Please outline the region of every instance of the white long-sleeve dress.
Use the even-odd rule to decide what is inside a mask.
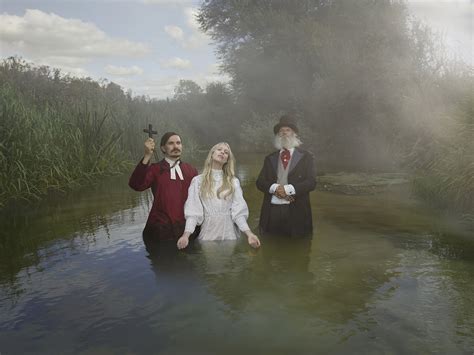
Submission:
[[[217,199],[217,190],[222,185],[223,175],[222,170],[212,170],[212,176],[214,180],[214,197],[210,198],[201,198],[199,191],[203,178],[202,174],[194,177],[188,191],[188,197],[184,209],[186,221],[185,231],[192,233],[197,225],[201,225],[201,230],[197,240],[213,241],[216,240],[235,240],[240,236],[240,232],[250,230],[247,220],[249,214],[248,207],[243,197],[243,193],[238,179],[234,178],[233,183],[235,191],[232,197]]]

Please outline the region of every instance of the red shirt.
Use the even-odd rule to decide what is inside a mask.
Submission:
[[[153,204],[147,222],[147,226],[153,226],[157,224],[163,224],[165,225],[179,223],[185,223],[184,211],[184,207],[188,194],[188,189],[192,179],[198,174],[197,170],[189,164],[181,162],[180,165],[184,180],[180,180],[177,175],[175,180],[170,180],[170,164],[164,159],[159,162],[149,165],[145,165],[140,161],[131,175],[129,182],[129,186],[136,191],[143,191],[151,187],[154,198]]]

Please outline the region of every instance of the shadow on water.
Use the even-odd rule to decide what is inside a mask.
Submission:
[[[244,241],[194,243],[185,251],[178,251],[173,243],[161,244],[146,250],[142,240],[142,232],[150,205],[149,195],[136,193],[128,188],[126,176],[84,191],[50,199],[25,212],[11,211],[2,217],[2,236],[0,243],[0,353],[159,353],[163,354],[252,353],[345,353],[368,354],[391,353],[465,353],[474,346],[474,261],[474,240],[459,226],[414,200],[403,187],[373,195],[354,196],[318,191],[311,195],[315,228],[312,239],[262,237],[262,248],[254,251]],[[249,225],[256,231],[262,195],[253,184],[262,160],[259,156],[239,165],[238,172],[250,210]]]
[[[55,254],[63,252],[66,254],[71,253],[78,244],[86,244],[95,242],[98,231],[102,231],[110,239],[109,224],[122,223],[127,219],[134,220],[134,214],[139,213],[135,208],[142,206],[143,213],[147,211],[148,206],[147,196],[132,193],[128,187],[125,176],[111,178],[103,183],[95,185],[89,188],[64,194],[52,194],[47,199],[36,204],[31,204],[26,208],[20,205],[3,211],[0,217],[0,223],[2,227],[0,231],[0,285],[5,283],[13,286],[17,274],[22,270],[34,267]]]

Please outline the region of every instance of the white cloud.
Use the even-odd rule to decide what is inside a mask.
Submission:
[[[47,65],[51,67],[58,68],[64,73],[81,77],[90,76],[84,67],[95,59],[102,57],[140,57],[148,54],[150,50],[147,45],[122,39],[112,38],[92,23],[84,22],[78,19],[72,19],[64,18],[55,14],[28,8],[23,16],[10,15],[6,13],[0,14],[0,55],[4,57],[18,55],[38,65]]]
[[[197,32],[201,31],[200,30],[200,26],[198,20],[197,22],[198,9],[190,7],[184,9],[184,11],[186,18],[187,25],[192,29]]]
[[[27,9],[24,16],[17,16],[4,13],[0,17],[0,42],[2,46],[2,55],[10,55],[9,51],[13,54],[33,55],[37,58],[43,57],[68,58],[64,60],[75,58],[89,58],[109,56],[120,56],[137,57],[146,55],[151,51],[144,43],[137,43],[122,39],[111,38],[94,24],[75,19],[69,19],[61,17],[53,13],[46,13],[39,10]]]
[[[192,31],[192,33],[186,40],[183,44],[184,47],[190,49],[194,49],[205,46],[210,44],[210,37],[204,33],[200,30],[200,26],[198,22],[196,17],[198,13],[198,9],[190,7],[184,9],[185,16],[186,18],[186,22],[188,26]]]
[[[120,78],[113,81],[121,86],[126,89],[131,88],[134,95],[143,95],[148,96],[151,98],[165,99],[167,97],[173,97],[174,93],[174,89],[180,80],[180,76],[168,76],[160,78],[150,78],[138,81],[131,78]]]
[[[186,23],[191,33],[186,36],[182,28],[172,25],[165,26],[165,31],[168,35],[174,39],[183,47],[187,49],[195,49],[206,46],[210,43],[210,38],[200,30],[198,20],[197,22],[196,16],[198,12],[197,8],[187,7],[184,10],[184,14],[186,19]]]
[[[163,68],[168,68],[184,70],[182,69],[188,69],[191,67],[191,63],[189,60],[180,58],[179,57],[175,57],[170,59],[161,61],[160,63]]]
[[[209,44],[210,44],[210,39],[205,34],[199,33],[194,33],[188,37],[186,41],[183,42],[183,47],[187,49],[195,49],[203,47]]]
[[[87,61],[83,58],[78,58],[54,57],[50,57],[38,58],[34,59],[31,57],[25,56],[21,58],[29,63],[33,63],[38,66],[48,66],[52,68],[56,68],[60,69],[62,74],[68,74],[72,76],[79,77],[83,78],[91,76],[89,72],[81,66]]]
[[[66,74],[75,77],[80,78],[84,78],[91,77],[91,74],[85,69],[81,67],[76,67],[64,65],[54,65],[47,61],[37,60],[33,62],[35,63],[33,64],[40,65],[45,65],[54,68],[59,68],[61,72],[64,76]]]
[[[61,64],[61,65],[73,67],[74,66],[81,66],[87,63],[88,59],[87,58],[79,57],[56,56],[48,56],[43,59],[52,65],[57,65]]]
[[[87,60],[80,58],[56,57],[45,57],[37,58],[25,56],[20,57],[28,63],[32,63],[36,66],[47,66],[56,69],[60,69],[62,75],[68,75],[80,78],[84,78],[91,77],[91,74],[84,68],[82,66]],[[1,58],[7,58],[5,56]]]
[[[182,41],[184,37],[184,33],[182,29],[180,27],[172,25],[165,26],[165,31],[169,36],[178,41]]]
[[[158,78],[142,78],[139,80],[133,77],[125,78],[121,78],[113,81],[126,89],[131,88],[134,95],[145,95],[151,98],[164,99],[168,97],[171,98],[174,96],[174,89],[178,84],[180,79],[191,80],[195,82],[204,89],[210,82],[222,82],[227,83],[230,81],[230,77],[225,74],[220,74],[216,64],[211,65],[204,71],[189,75],[185,77],[181,75],[174,75]]]
[[[139,75],[143,74],[143,69],[137,66],[127,67],[123,67],[111,65],[107,65],[105,68],[105,72],[108,74],[116,76],[130,76]]]

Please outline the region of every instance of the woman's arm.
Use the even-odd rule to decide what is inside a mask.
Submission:
[[[257,248],[260,246],[260,242],[258,238],[250,229],[247,222],[248,217],[249,213],[247,204],[243,196],[243,192],[238,179],[236,177],[234,181],[234,186],[235,190],[234,192],[231,210],[231,215],[232,219],[243,233],[246,234],[248,242],[252,247]]]
[[[192,179],[190,186],[188,190],[188,197],[185,204],[184,209],[184,213],[186,221],[185,230],[183,234],[179,239],[177,243],[178,248],[181,249],[185,248],[189,242],[189,237],[194,231],[197,225],[201,225],[204,219],[204,215],[203,206],[199,194],[199,176],[197,176]]]

